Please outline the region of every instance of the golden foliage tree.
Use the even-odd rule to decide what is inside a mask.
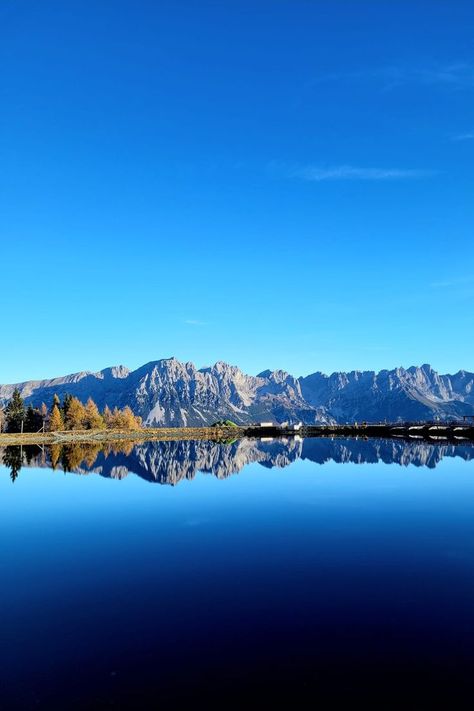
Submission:
[[[96,403],[89,397],[84,409],[84,418],[83,422],[86,429],[103,429],[105,425],[103,416],[99,412]]]
[[[128,406],[121,410],[116,407],[111,413],[109,409],[107,415],[104,410],[104,418],[109,428],[129,431],[138,430],[141,426],[141,418],[134,415],[130,407]]]
[[[51,432],[64,430],[64,423],[61,411],[55,403],[52,410],[49,422],[49,429]]]
[[[95,402],[90,396],[85,406],[77,397],[69,397],[67,403],[67,407],[64,415],[61,408],[55,403],[50,418],[50,430],[53,425],[57,429],[77,430],[88,429],[115,429],[129,431],[134,431],[140,429],[142,425],[141,417],[135,415],[129,406],[122,409],[115,407],[112,412],[106,404],[102,415]]]
[[[109,419],[109,425],[111,429],[122,429],[122,419],[121,410],[116,406],[111,413]]]
[[[68,430],[75,430],[84,429],[85,425],[85,419],[86,415],[85,408],[81,401],[77,397],[72,397],[69,402],[65,425]]]
[[[112,413],[108,405],[106,405],[104,409],[102,414],[105,426],[108,429],[112,428],[112,424],[113,418]]]
[[[141,426],[141,417],[135,416],[133,412],[129,406],[127,406],[123,409],[122,413],[124,420],[124,428],[128,430],[138,430]]]

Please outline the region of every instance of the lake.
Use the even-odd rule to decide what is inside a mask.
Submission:
[[[226,707],[286,705],[329,708],[362,699],[375,708],[467,708],[474,677],[474,445],[430,444],[418,441],[346,439],[244,440],[227,444],[207,442],[161,442],[84,447],[9,447],[0,452],[0,549],[1,653],[0,707],[7,709],[156,708],[188,704]]]

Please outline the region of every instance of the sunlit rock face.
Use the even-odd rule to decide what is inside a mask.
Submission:
[[[90,395],[101,408],[129,405],[147,426],[203,426],[220,419],[230,419],[239,424],[263,420],[279,422],[300,420],[308,424],[362,421],[445,419],[474,413],[474,373],[460,371],[453,375],[440,375],[427,364],[420,367],[398,368],[393,370],[336,372],[328,376],[319,372],[298,379],[283,370],[266,370],[255,376],[245,374],[237,367],[220,361],[211,367],[199,369],[192,363],[186,363],[171,358],[151,362],[131,372],[123,366],[104,369],[96,373],[82,372],[52,379],[0,386],[0,404],[5,404],[17,386],[25,400],[39,406],[43,402],[49,405],[55,392],[62,398],[67,392],[85,401]]]
[[[373,371],[353,371],[349,373],[333,373],[330,377],[318,372],[300,379],[302,395],[311,406],[323,406],[329,415],[339,422],[367,420],[368,421],[382,421],[431,419],[437,417],[445,419],[474,413],[474,374],[461,371],[454,375],[440,375],[427,364],[421,367],[399,368],[390,371],[384,370],[377,373]]]

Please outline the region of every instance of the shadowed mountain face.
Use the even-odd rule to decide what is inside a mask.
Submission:
[[[83,474],[95,473],[107,478],[122,479],[132,473],[150,482],[174,485],[185,479],[192,480],[199,472],[211,474],[221,480],[239,472],[247,465],[257,463],[267,468],[288,466],[299,459],[308,460],[317,464],[329,462],[362,464],[383,462],[387,464],[410,465],[434,468],[445,457],[459,457],[465,460],[474,459],[474,445],[438,445],[427,443],[397,441],[388,439],[372,440],[328,438],[278,439],[268,442],[246,439],[230,444],[220,444],[208,441],[181,441],[116,444],[112,446],[100,444],[90,445],[79,444],[63,446],[51,446],[41,451],[37,448],[13,446],[0,451],[0,461],[10,468],[14,480],[23,466],[48,467]]]
[[[30,381],[15,385],[0,385],[0,404],[5,404],[17,386],[25,400],[39,406],[43,402],[50,403],[55,392],[62,398],[67,392],[85,401],[90,395],[101,408],[129,405],[147,426],[202,426],[227,417],[240,424],[269,419],[274,421],[301,420],[308,424],[359,421],[445,419],[474,413],[474,373],[460,371],[454,375],[440,375],[428,365],[393,370],[335,373],[329,376],[317,372],[302,378],[296,378],[284,371],[265,371],[256,376],[246,375],[239,368],[220,362],[209,368],[198,369],[191,363],[183,363],[173,358],[149,363],[132,372],[121,366],[92,373],[84,372],[44,381]]]

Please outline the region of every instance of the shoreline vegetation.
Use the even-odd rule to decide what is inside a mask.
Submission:
[[[115,430],[134,431],[142,428],[142,418],[135,415],[130,407],[126,406],[122,409],[116,407],[112,410],[106,405],[101,412],[90,396],[85,404],[78,398],[66,393],[62,402],[57,394],[54,394],[50,407],[43,402],[40,407],[35,407],[30,403],[27,408],[18,388],[13,391],[12,396],[5,408],[0,410],[0,432],[15,433],[37,433],[90,430]]]
[[[238,425],[227,419],[217,420],[213,424],[200,427],[144,427],[141,418],[133,413],[130,407],[110,409],[107,404],[101,412],[90,396],[85,404],[76,397],[66,394],[62,402],[55,393],[49,408],[43,402],[41,407],[26,406],[19,390],[15,389],[10,400],[4,409],[0,408],[0,446],[21,445],[41,445],[125,441],[210,440],[223,443],[231,443],[244,437],[270,439],[287,436],[324,437],[348,436],[353,437],[403,438],[413,441],[419,440],[460,444],[474,440],[474,426],[465,417],[462,422],[374,423],[362,423],[323,425],[292,425],[288,423],[278,424],[268,422],[256,424]]]
[[[307,426],[298,433],[283,430],[278,426],[264,428],[250,425],[237,425],[228,421],[219,421],[210,426],[198,427],[161,427],[129,429],[93,429],[28,432],[12,432],[0,433],[0,448],[12,445],[34,445],[75,444],[129,442],[196,440],[206,440],[224,444],[229,444],[244,438],[259,439],[270,442],[275,439],[291,437],[318,438],[393,439],[401,439],[416,444],[421,442],[435,444],[473,445],[474,439],[474,426],[433,426],[429,424],[412,426],[374,425],[360,426],[356,424],[350,425],[337,425]],[[415,430],[417,434],[410,434],[410,430]]]
[[[90,396],[85,404],[76,397],[66,394],[61,402],[59,396],[55,393],[49,408],[43,402],[41,407],[26,406],[19,390],[15,389],[10,400],[4,409],[0,409],[0,446],[38,444],[52,444],[82,442],[111,442],[119,440],[167,440],[190,439],[211,439],[219,441],[233,441],[244,434],[244,430],[228,419],[217,421],[211,426],[183,428],[153,428],[143,427],[141,417],[135,415],[130,407],[126,406],[122,409],[116,407],[112,410],[106,405],[101,412]]]

